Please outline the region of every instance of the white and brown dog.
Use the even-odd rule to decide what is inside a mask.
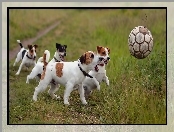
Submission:
[[[41,75],[44,69],[43,57],[40,57],[37,62],[37,63],[34,68],[33,68],[31,72],[27,77],[26,83],[29,83],[30,78],[31,79],[38,78],[38,76],[40,80],[41,76]],[[49,62],[49,64],[52,63],[64,61],[64,59],[66,55],[66,51],[67,45],[62,45],[58,43],[56,43],[56,49],[57,49],[52,60]],[[50,52],[47,50],[46,49],[44,55],[46,55],[46,61],[48,64],[48,62],[50,58]]]
[[[109,86],[109,80],[106,74],[105,65],[107,65],[110,59],[109,55],[110,53],[110,49],[107,47],[97,46],[97,54],[95,55],[99,56],[100,59],[99,64],[96,65],[94,70],[91,70],[88,74],[92,76],[98,80],[97,85],[96,82],[93,78],[86,77],[82,83],[83,84],[79,84],[74,87],[75,91],[77,89],[79,89],[79,87],[83,87],[85,91],[85,98],[88,98],[89,96],[92,92],[92,90],[96,89],[98,86],[98,82],[99,84],[103,81],[105,81],[108,86]]]
[[[35,101],[37,100],[37,96],[39,93],[44,91],[47,87],[49,83],[53,80],[56,82],[54,83],[58,83],[65,86],[64,99],[64,104],[69,104],[69,97],[71,92],[72,92],[75,85],[82,83],[86,76],[88,76],[92,78],[94,78],[87,73],[91,70],[94,70],[96,65],[99,63],[99,57],[95,55],[92,51],[89,51],[85,53],[76,61],[72,62],[58,62],[47,65],[42,75],[41,74],[41,79],[38,86],[35,89],[34,95],[33,96],[33,100]],[[84,91],[83,87],[79,87],[80,98],[82,102],[82,104],[87,104],[87,103],[84,96]],[[49,94],[53,97],[51,98],[55,98],[57,96],[54,94],[56,86],[52,85],[51,84],[51,89],[50,87]],[[100,89],[100,85],[99,84],[96,79],[93,80],[96,80],[96,84],[98,83],[98,90]]]
[[[96,65],[95,70],[91,70],[89,73],[89,75],[90,75],[96,78],[99,83],[99,85],[102,81],[106,82],[106,83],[109,87],[109,80],[106,74],[105,66],[107,65],[110,59],[109,55],[110,53],[110,49],[106,47],[98,46],[97,49],[97,55],[103,58],[102,59],[100,62],[100,64]],[[95,82],[92,78],[86,77],[82,84],[83,84],[83,87],[85,91],[85,98],[88,98],[89,96],[92,92],[92,90],[96,89],[96,88],[98,84],[96,84],[96,80]]]
[[[36,47],[37,49],[38,45],[28,45],[28,50],[24,48],[21,42],[19,41],[21,40],[17,40],[18,44],[20,45],[21,49],[18,53],[14,63],[13,66],[15,66],[17,62],[18,63],[21,59],[22,61],[16,74],[17,75],[19,75],[21,70],[24,64],[27,68],[28,68],[33,65],[35,66],[36,64]]]

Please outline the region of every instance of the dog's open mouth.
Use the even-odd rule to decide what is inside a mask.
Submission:
[[[104,63],[107,65],[108,64],[108,60],[104,60]]]
[[[99,70],[97,64],[95,67],[95,71],[98,72]]]
[[[102,63],[100,64],[97,65],[104,66],[104,63]]]
[[[59,54],[60,59],[63,61],[64,61],[64,55]]]

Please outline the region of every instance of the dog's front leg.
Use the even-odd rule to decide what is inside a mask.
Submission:
[[[21,60],[20,57],[21,59],[20,54],[21,53],[18,53],[18,54],[13,65],[13,68],[16,64],[17,63]]]
[[[94,77],[92,78],[94,82],[97,87],[97,90],[100,90],[100,85],[96,78]]]
[[[79,88],[78,89],[80,96],[80,97],[82,104],[86,105],[87,103],[85,97],[84,91],[83,84],[79,84]]]
[[[109,87],[109,80],[107,76],[105,75],[103,79],[106,83]]]
[[[102,80],[106,82],[106,83],[109,87],[109,80],[106,74],[106,69],[104,75],[104,76]]]
[[[15,74],[18,75],[19,75],[20,72],[24,64],[24,63],[23,61],[20,65],[20,66],[17,73]]]
[[[68,83],[67,82],[65,91],[64,96],[64,103],[65,105],[69,105],[69,100],[68,102],[70,94],[73,90],[74,84],[72,83]]]

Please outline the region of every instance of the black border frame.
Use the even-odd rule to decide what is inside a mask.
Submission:
[[[165,9],[166,11],[166,123],[164,124],[10,124],[9,121],[10,117],[9,119],[9,81],[7,81],[7,125],[167,125],[167,7],[7,7],[7,60],[8,58],[7,63],[7,80],[9,80],[9,10],[12,9]]]

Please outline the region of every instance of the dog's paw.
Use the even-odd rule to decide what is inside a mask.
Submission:
[[[15,75],[19,75],[18,71]]]
[[[98,85],[97,87],[98,88],[96,89],[100,91],[100,85]]]
[[[109,86],[109,80],[106,81],[107,86]]]
[[[57,100],[61,98],[59,97],[61,96],[55,95],[55,100]]]
[[[85,100],[83,101],[82,102],[83,105],[87,105],[87,101]]]
[[[64,99],[64,105],[70,105],[69,101],[67,100],[69,99]]]
[[[36,101],[37,101],[37,97],[33,95],[33,100]]]
[[[29,84],[29,81],[26,81],[26,84]]]
[[[27,76],[26,83],[29,84],[29,80]]]
[[[70,103],[68,101],[64,101],[64,105],[70,105]]]

